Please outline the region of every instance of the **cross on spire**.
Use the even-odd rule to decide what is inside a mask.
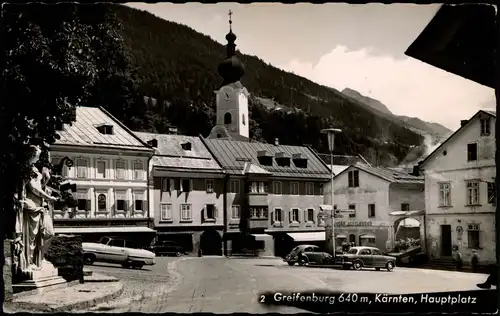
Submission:
[[[230,30],[232,29],[232,17],[233,13],[230,9],[228,14],[229,18],[229,22]]]

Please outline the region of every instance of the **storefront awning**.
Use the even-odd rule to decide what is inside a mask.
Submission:
[[[376,237],[375,235],[371,234],[366,234],[359,237],[361,239],[375,239]]]
[[[390,212],[389,215],[392,216],[420,216],[425,214],[425,211],[423,210],[414,210],[412,211],[398,211]]]
[[[341,234],[337,234],[336,237],[338,239],[345,239],[348,237],[345,235]]]
[[[155,233],[156,231],[150,228],[146,227],[126,227],[120,226],[122,227],[55,227],[54,229],[56,234],[73,234],[96,233],[125,233],[129,232],[134,233],[132,232],[139,233]]]
[[[256,241],[262,241],[270,239],[272,239],[272,236],[267,234],[252,234],[252,236],[254,236]]]
[[[326,237],[324,231],[322,232],[310,232],[292,233],[288,233],[288,234],[293,240],[297,242],[314,241],[324,241]]]

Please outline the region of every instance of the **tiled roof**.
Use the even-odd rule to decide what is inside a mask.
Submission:
[[[364,165],[357,165],[352,167],[354,167],[364,171],[378,177],[386,180],[393,183],[424,183],[424,176],[415,176],[402,172],[401,172],[387,168],[375,167]]]
[[[222,171],[221,167],[218,164],[209,151],[205,146],[199,137],[167,134],[159,134],[140,132],[135,132],[135,134],[145,142],[155,139],[157,140],[157,148],[155,148],[155,154],[152,159],[153,166],[171,168],[194,169],[202,169],[218,171]],[[191,150],[183,150],[181,144],[191,142]]]
[[[220,164],[229,174],[241,174],[243,169],[248,162],[270,172],[277,177],[321,178],[322,179],[328,179],[330,175],[329,169],[321,160],[310,148],[303,146],[274,145],[257,142],[248,142],[231,140],[213,139],[203,139]],[[276,153],[282,152],[289,157],[293,157],[293,154],[300,154],[308,160],[306,168],[297,167],[291,158],[289,167],[278,166],[275,159],[272,160],[272,165],[268,166],[260,164],[257,156],[259,151],[265,151],[274,158]]]
[[[76,121],[69,125],[65,124],[63,130],[58,132],[60,139],[56,141],[55,145],[67,145],[86,146],[112,148],[142,149],[146,150],[150,148],[138,138],[125,126],[103,109],[98,107],[76,107]],[[113,126],[113,135],[99,133],[96,127],[100,125],[109,125]]]

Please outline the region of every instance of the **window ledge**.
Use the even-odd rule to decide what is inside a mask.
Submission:
[[[472,204],[468,205],[465,205],[465,207],[480,207],[483,205],[481,204]]]
[[[216,219],[204,219],[203,222],[207,222],[212,223],[216,222]]]
[[[300,222],[294,221],[293,220],[290,224],[290,227],[295,227],[300,226]]]
[[[258,195],[256,196],[262,195],[260,196],[268,195],[268,193],[256,192],[250,192],[247,194],[252,195]]]
[[[259,218],[254,217],[250,217],[250,220],[262,220],[260,221],[268,220],[268,218],[263,218],[259,217]]]
[[[451,205],[446,205],[448,206],[442,205],[438,206],[438,208],[444,209],[448,209],[454,207]]]
[[[173,219],[160,219],[160,223],[173,223]]]
[[[180,223],[191,223],[194,221],[191,219],[182,219],[181,218]]]

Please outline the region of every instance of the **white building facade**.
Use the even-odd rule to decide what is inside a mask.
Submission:
[[[61,137],[51,148],[51,154],[52,164],[57,164],[66,157],[70,158],[73,163],[72,167],[63,166],[62,171],[63,177],[76,185],[77,189],[73,194],[78,204],[75,208],[66,208],[56,207],[53,214],[56,233],[73,234],[81,234],[85,240],[94,240],[105,235],[122,235],[134,238],[130,234],[142,233],[151,234],[154,238],[154,231],[150,227],[150,220],[154,215],[149,213],[148,200],[149,191],[148,182],[148,162],[153,153],[153,149],[139,139],[131,131],[102,108],[78,107],[76,113],[76,120],[71,126],[65,125],[58,133]]]
[[[480,256],[480,264],[494,263],[496,250],[495,233],[496,187],[495,176],[496,172],[495,161],[495,131],[496,113],[489,111],[479,111],[470,120],[462,121],[462,126],[422,162],[420,168],[425,171],[427,244],[431,258],[441,258],[451,256],[453,247],[458,247],[463,256],[465,263],[469,263],[473,249],[477,250]]]

